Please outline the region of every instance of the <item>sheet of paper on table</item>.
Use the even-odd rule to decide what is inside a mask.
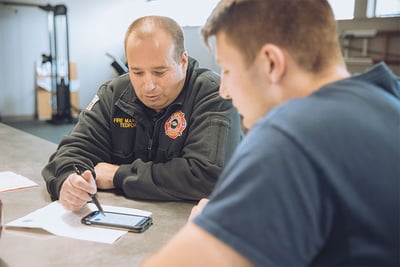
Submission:
[[[23,176],[22,176],[10,171],[6,171],[4,172],[0,172],[0,192],[4,192],[9,191],[21,189],[37,186],[37,184],[31,180]]]
[[[35,228],[41,228],[55,235],[78,239],[111,244],[113,243],[128,231],[120,230],[110,229],[85,225],[81,223],[81,219],[92,211],[98,210],[94,204],[90,203],[83,209],[78,212],[72,212],[65,209],[63,207],[57,200],[44,207],[16,220],[10,222],[6,224],[6,227],[12,229],[12,227]],[[135,209],[103,205],[102,206],[105,211],[119,212],[145,216],[151,216],[151,212]]]

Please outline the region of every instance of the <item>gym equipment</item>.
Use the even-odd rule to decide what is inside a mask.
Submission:
[[[52,118],[47,122],[55,124],[73,123],[74,119],[71,114],[70,93],[69,39],[68,34],[68,28],[67,7],[64,5],[42,5],[27,3],[3,1],[0,1],[0,4],[18,6],[37,7],[44,11],[46,11],[48,15],[48,28],[50,53],[48,55],[42,54],[42,63],[49,62],[51,63],[51,88],[52,96],[51,100],[52,104]]]

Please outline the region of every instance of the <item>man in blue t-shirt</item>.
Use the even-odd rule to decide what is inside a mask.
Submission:
[[[216,56],[222,70],[220,93],[224,98],[231,98],[235,106],[244,118],[244,123],[250,130],[225,168],[209,200],[203,198],[193,210],[187,225],[159,252],[145,262],[144,266],[400,266],[400,81],[383,62],[362,74],[351,76],[347,70],[340,50],[333,13],[327,0],[292,1],[286,0],[222,0],[213,11],[202,31],[206,43],[211,36],[216,36]]]

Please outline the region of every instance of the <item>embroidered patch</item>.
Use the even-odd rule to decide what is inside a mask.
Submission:
[[[86,108],[87,110],[91,110],[95,104],[99,101],[99,99],[98,95],[95,95],[91,101]]]
[[[116,117],[112,119],[115,124],[118,124],[120,128],[135,128],[137,124],[136,120],[132,118],[122,118]]]
[[[166,135],[173,139],[175,139],[179,136],[181,136],[187,125],[186,118],[185,120],[185,115],[182,111],[178,111],[173,114],[170,117],[166,122],[164,126]]]

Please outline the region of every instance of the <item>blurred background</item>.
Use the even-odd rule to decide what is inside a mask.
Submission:
[[[73,114],[87,106],[101,84],[119,74],[112,65],[113,57],[125,63],[123,41],[125,32],[129,24],[138,17],[153,14],[170,16],[179,22],[184,29],[186,47],[190,55],[199,60],[201,66],[220,72],[211,53],[205,46],[200,35],[200,29],[218,0],[117,0],[113,1],[107,0],[67,0],[61,1],[27,0],[23,1],[0,1],[0,120],[4,122],[19,120],[45,120],[51,117],[51,92],[46,91],[46,77],[50,75],[43,64],[43,54],[49,54],[50,49],[48,12],[33,6],[40,5],[64,5],[67,9],[67,19],[69,46],[71,105]],[[338,23],[339,35],[349,69],[353,72],[363,71],[382,59],[400,76],[400,0],[331,0]],[[32,6],[16,5],[23,2]],[[42,109],[47,107],[50,111]]]

